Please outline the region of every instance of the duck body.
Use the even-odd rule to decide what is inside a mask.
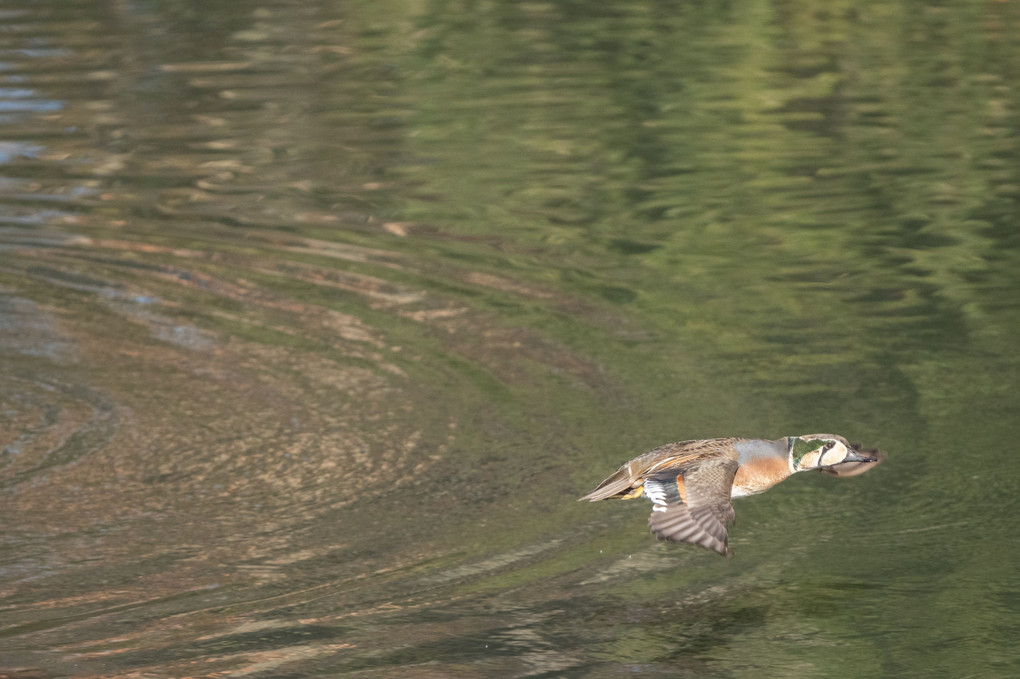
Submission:
[[[686,542],[710,549],[728,557],[732,556],[728,543],[728,528],[736,518],[730,499],[764,492],[797,472],[814,469],[838,476],[850,476],[862,473],[882,460],[885,454],[875,450],[867,455],[860,453],[842,437],[826,433],[776,439],[722,438],[683,441],[664,445],[636,457],[623,465],[580,500],[629,499],[644,496],[654,503],[648,525],[660,540]]]

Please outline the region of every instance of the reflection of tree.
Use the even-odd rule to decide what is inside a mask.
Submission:
[[[810,3],[738,12],[722,5],[661,15],[644,3],[602,14],[572,14],[572,5],[503,8],[474,17],[469,27],[429,18],[417,52],[427,58],[413,84],[415,114],[408,123],[418,154],[438,159],[427,166],[401,168],[438,202],[408,204],[403,214],[439,222],[451,230],[490,231],[495,224],[506,241],[544,248],[574,265],[559,272],[567,284],[590,290],[630,288],[665,328],[690,334],[688,341],[737,354],[793,353],[796,368],[810,370],[820,343],[834,353],[829,363],[859,362],[863,348],[851,328],[868,328],[872,350],[903,349],[903,333],[937,344],[956,342],[974,323],[1001,322],[984,316],[990,278],[1005,286],[1010,267],[991,264],[1016,210],[1015,173],[1001,161],[1017,152],[1007,133],[1015,108],[1006,85],[1016,47],[980,23],[997,21],[972,7],[926,9],[918,22],[913,9],[852,6],[813,8]],[[624,253],[641,256],[639,270]],[[801,346],[813,356],[795,359]]]

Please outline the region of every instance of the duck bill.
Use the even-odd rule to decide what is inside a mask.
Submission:
[[[851,450],[844,460],[844,463],[850,462],[869,463],[880,461],[877,456],[866,456],[856,451]]]
[[[865,472],[883,461],[886,456],[886,452],[879,450],[868,451],[865,453],[861,453],[852,449],[842,462],[818,470],[825,474],[840,477],[847,477],[856,476]]]

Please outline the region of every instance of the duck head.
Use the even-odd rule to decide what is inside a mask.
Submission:
[[[811,434],[813,435],[792,436],[789,440],[789,463],[792,472],[806,471],[815,469],[825,471],[833,469],[840,465],[851,463],[875,463],[879,461],[879,457],[862,454],[843,437],[830,434]]]

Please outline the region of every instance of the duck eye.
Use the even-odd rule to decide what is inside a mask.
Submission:
[[[823,450],[826,451],[830,450],[835,446],[835,442],[831,441],[829,441],[823,446]]]

